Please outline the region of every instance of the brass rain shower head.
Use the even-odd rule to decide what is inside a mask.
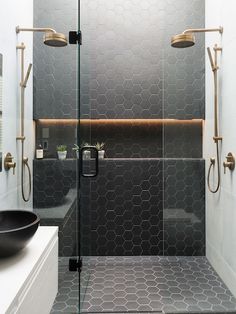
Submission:
[[[195,38],[193,34],[192,33],[189,33],[185,34],[180,34],[176,35],[171,38],[171,46],[175,48],[187,48],[193,46],[195,43]]]
[[[55,47],[63,47],[67,45],[67,39],[65,35],[61,33],[58,33],[46,32],[44,36],[44,44],[48,46]]]
[[[22,31],[39,32],[43,32],[45,33],[44,38],[43,40],[45,45],[53,47],[63,47],[67,45],[68,44],[67,39],[65,35],[61,33],[57,33],[54,29],[50,28],[20,28],[18,25],[16,28],[16,33],[18,33]]]
[[[214,32],[219,32],[221,35],[223,32],[223,27],[220,26],[219,28],[201,29],[189,29],[185,30],[182,34],[178,34],[174,36],[172,36],[171,41],[171,46],[175,48],[185,48],[193,46],[195,43],[195,37],[193,33],[197,33]]]

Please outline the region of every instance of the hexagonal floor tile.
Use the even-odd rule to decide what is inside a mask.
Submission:
[[[83,294],[82,312],[86,313],[103,312],[110,313],[119,312],[119,314],[132,312],[153,313],[194,313],[198,312],[211,313],[231,313],[236,311],[236,300],[210,265],[205,257],[162,257],[156,256],[144,257],[116,257],[85,257],[83,260],[83,270],[81,274],[81,290]],[[74,313],[78,312],[78,301],[79,297],[78,286],[78,273],[72,273],[68,271],[68,258],[61,258],[59,266],[59,291],[51,313]]]

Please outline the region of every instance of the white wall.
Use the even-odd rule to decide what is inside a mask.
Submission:
[[[236,46],[236,24],[235,20],[236,4],[236,0],[206,0],[206,27],[217,27],[221,24],[224,28],[224,32],[221,40],[219,34],[215,34],[211,33],[206,35],[206,46],[213,47],[215,43],[222,44],[223,50],[220,60],[219,80],[220,96],[220,100],[219,104],[220,108],[219,120],[220,126],[220,133],[223,137],[221,149],[221,190],[216,194],[211,194],[206,187],[206,228],[207,250],[207,256],[212,265],[234,294],[236,297],[236,169],[233,173],[227,169],[225,175],[222,164],[228,152],[236,153],[236,80],[235,76],[236,66],[236,60],[235,56]],[[206,173],[209,166],[209,158],[215,155],[215,146],[212,139],[213,133],[213,76],[209,63],[208,57],[206,54],[206,118],[204,142],[204,155],[206,159]]]
[[[16,45],[24,41],[26,48],[25,52],[26,56],[26,68],[29,62],[32,62],[32,33],[21,33],[17,36],[14,28],[18,25],[25,27],[33,25],[33,0],[13,0],[11,1],[2,1],[0,13],[0,51],[3,55],[3,154],[10,152],[15,158],[17,165],[15,177],[11,169],[8,173],[4,169],[0,174],[0,210],[6,209],[21,208],[25,207],[32,208],[32,202],[24,203],[21,198],[20,181],[20,143],[16,141],[16,136],[19,135],[19,103],[20,91],[19,87],[20,73],[20,66],[19,51],[16,51]],[[26,142],[25,156],[29,157],[30,165],[32,170],[32,163],[34,142],[32,115],[32,73],[31,73],[26,92],[25,102],[26,108],[26,126],[25,128]]]

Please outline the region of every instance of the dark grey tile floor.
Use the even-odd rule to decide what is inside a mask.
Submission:
[[[117,312],[122,313],[133,312],[145,314],[149,312],[164,313],[236,313],[236,300],[210,265],[205,257],[92,257],[83,259],[83,270],[81,278],[83,295],[82,312],[87,313],[99,312],[108,313],[112,313]],[[68,261],[65,259],[61,259],[59,269],[59,292],[53,308],[52,313],[78,313],[78,274],[68,272]]]

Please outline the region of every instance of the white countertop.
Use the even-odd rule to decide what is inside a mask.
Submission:
[[[31,241],[25,249],[20,252],[16,255],[8,258],[0,258],[0,314],[5,313],[10,307],[14,306],[14,301],[18,299],[29,285],[30,279],[37,270],[43,259],[45,254],[50,246],[54,243],[57,236],[58,231],[58,227],[39,227],[37,231]]]

